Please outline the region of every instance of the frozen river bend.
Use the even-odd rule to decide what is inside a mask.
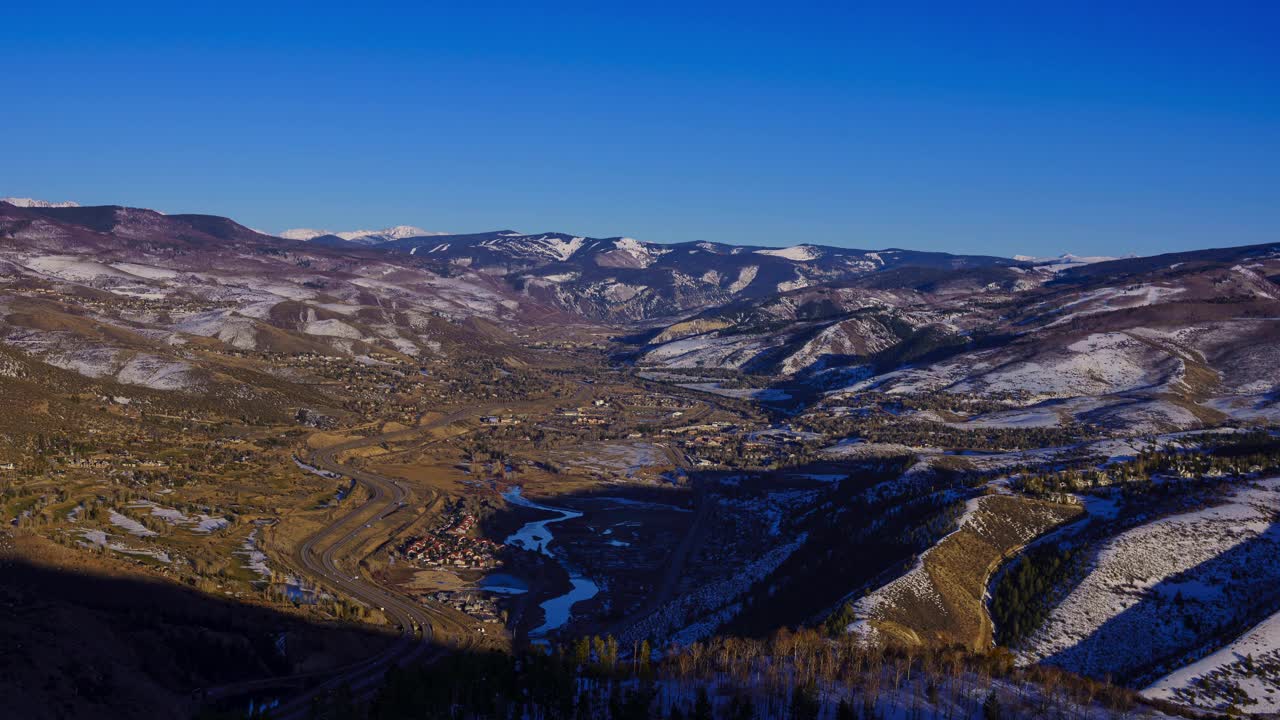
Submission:
[[[550,546],[554,538],[551,528],[553,524],[583,516],[581,512],[537,503],[523,497],[520,488],[514,488],[503,494],[506,501],[514,505],[556,513],[556,517],[529,522],[507,538],[505,543],[548,556],[558,561],[570,576],[571,588],[568,593],[543,602],[544,623],[530,632],[530,637],[540,637],[565,625],[571,616],[571,609],[576,603],[593,598],[600,591],[595,582],[583,575],[551,551]]]

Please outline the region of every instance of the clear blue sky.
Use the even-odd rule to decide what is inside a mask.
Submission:
[[[700,239],[759,244],[824,243],[873,248],[893,246],[995,254],[1128,253],[1280,241],[1280,3],[1166,2],[715,4],[595,3],[549,6],[459,3],[380,7],[211,3],[207,10],[131,3],[22,3],[6,9],[0,27],[1,194],[147,206],[170,212],[211,212],[271,231],[300,226],[343,229],[405,223],[457,233],[507,227],[671,241]]]

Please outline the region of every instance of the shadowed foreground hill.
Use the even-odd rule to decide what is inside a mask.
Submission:
[[[314,702],[312,716],[323,718],[518,717],[635,719],[660,718],[749,718],[888,717],[908,713],[915,717],[984,717],[995,706],[1005,718],[1065,712],[1081,718],[1166,717],[1151,707],[1135,706],[1133,692],[1068,675],[1052,668],[1013,669],[1008,654],[979,655],[957,648],[895,650],[861,646],[848,635],[833,640],[811,630],[794,633],[782,630],[766,641],[724,637],[669,651],[661,661],[619,646],[612,638],[579,639],[570,645],[518,655],[453,653],[441,664],[392,670],[385,685],[364,704],[340,688]],[[388,637],[352,626],[318,625],[279,611],[207,595],[165,582],[88,572],[68,562],[61,548],[42,548],[38,563],[14,553],[33,550],[29,538],[0,535],[0,639],[7,651],[0,657],[0,685],[10,716],[26,718],[239,717],[249,698],[224,700],[222,712],[198,706],[198,690],[229,683],[308,672],[334,666],[375,651]]]
[[[195,691],[224,684],[325,669],[366,657],[390,641],[370,628],[316,624],[294,615],[231,599],[222,599],[174,584],[116,572],[105,562],[92,571],[74,562],[72,551],[42,543],[40,548],[28,538],[0,535],[0,672],[0,691],[5,699],[4,716],[24,719],[63,718],[185,717],[196,713]],[[25,554],[40,554],[38,562],[25,558]]]

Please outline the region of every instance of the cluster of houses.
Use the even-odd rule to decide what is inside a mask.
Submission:
[[[468,536],[476,523],[476,516],[455,507],[441,526],[424,536],[410,540],[404,548],[403,555],[410,560],[428,566],[464,569],[492,569],[499,565],[496,555],[503,545],[487,539]]]
[[[663,429],[662,434],[675,439],[678,447],[700,467],[743,464],[762,467],[775,466],[791,462],[805,452],[805,438],[794,434],[778,433],[744,432],[745,429],[726,422],[714,422],[705,424]]]
[[[555,414],[556,418],[569,421],[572,425],[583,426],[603,426],[611,422],[607,409],[607,402],[603,400],[595,400],[593,406],[581,406],[574,408],[557,408]],[[599,409],[606,408],[606,410]]]
[[[499,608],[495,598],[478,591],[463,591],[461,592],[438,592],[429,597],[437,602],[450,606],[482,622],[502,622],[504,617]]]
[[[654,408],[664,410],[674,410],[685,411],[692,410],[696,405],[685,399],[675,396],[654,393],[645,395],[642,400],[638,400],[630,403],[633,408]]]

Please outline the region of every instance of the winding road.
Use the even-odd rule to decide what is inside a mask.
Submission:
[[[409,490],[399,481],[340,463],[341,454],[369,446],[418,436],[429,430],[498,411],[545,405],[546,401],[494,402],[462,408],[414,427],[350,441],[312,451],[307,462],[317,468],[353,479],[368,489],[369,499],[307,538],[290,553],[289,564],[317,584],[380,611],[399,633],[394,643],[370,658],[336,669],[235,683],[204,690],[200,698],[206,702],[270,691],[302,688],[272,710],[272,717],[281,720],[303,717],[309,712],[313,698],[346,685],[355,697],[368,696],[378,687],[390,667],[429,658],[446,650],[436,633],[451,633],[457,647],[467,647],[474,639],[474,629],[452,609],[420,604],[363,576],[357,568],[343,567],[341,561],[359,538],[372,527],[408,507]],[[591,389],[583,384],[569,402],[581,402]]]
[[[309,710],[312,699],[331,690],[346,685],[356,697],[372,691],[393,664],[404,665],[440,648],[431,644],[437,627],[469,631],[454,618],[395,593],[362,576],[357,570],[341,567],[339,560],[345,550],[371,525],[397,512],[407,505],[408,490],[397,481],[372,473],[343,466],[337,459],[341,452],[385,441],[383,435],[353,441],[314,452],[308,460],[315,467],[352,478],[369,490],[369,498],[362,504],[312,535],[292,551],[289,564],[306,575],[314,582],[380,611],[399,632],[395,642],[374,656],[353,664],[333,670],[257,680],[224,686],[206,691],[202,698],[207,701],[305,685],[323,677],[327,679],[296,694],[273,710],[273,717],[285,719],[303,716]]]

